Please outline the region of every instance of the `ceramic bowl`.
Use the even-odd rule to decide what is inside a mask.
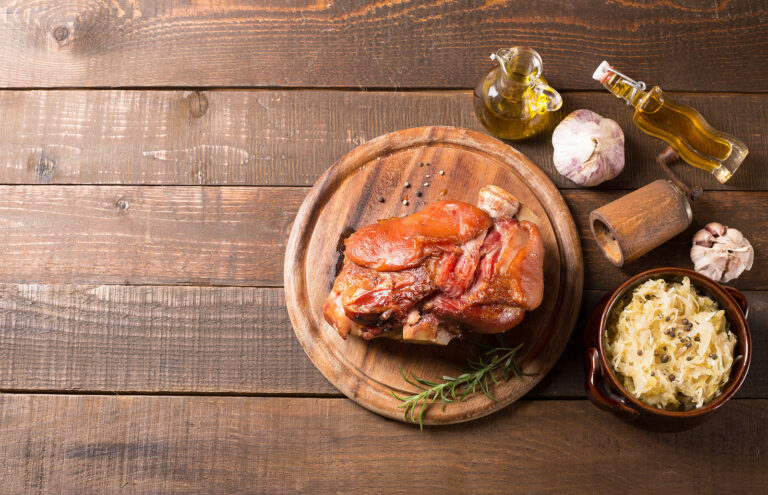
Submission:
[[[632,277],[615,290],[605,295],[595,307],[587,323],[585,334],[585,346],[586,392],[591,401],[600,408],[614,412],[626,419],[657,430],[674,431],[686,429],[697,425],[717,411],[739,390],[747,374],[751,359],[751,336],[747,322],[748,304],[744,295],[736,289],[723,286],[705,276],[689,270],[668,267],[652,269]],[[699,408],[685,411],[669,411],[650,406],[631,396],[622,385],[606,358],[606,328],[608,317],[617,305],[621,303],[624,297],[648,279],[661,278],[669,282],[679,282],[686,276],[700,293],[713,299],[725,312],[731,331],[738,337],[734,353],[735,357],[730,379],[718,397]]]

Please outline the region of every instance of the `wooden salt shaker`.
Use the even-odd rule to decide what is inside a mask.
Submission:
[[[589,219],[593,236],[605,256],[615,265],[619,267],[645,254],[685,230],[692,222],[692,209],[686,193],[670,181],[664,180],[657,180],[598,209],[591,212]]]

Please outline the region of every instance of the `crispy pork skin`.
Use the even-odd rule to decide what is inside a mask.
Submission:
[[[412,342],[444,345],[464,332],[497,333],[506,331],[520,323],[526,310],[532,310],[540,305],[543,294],[543,243],[535,223],[514,219],[521,204],[511,195],[495,185],[481,189],[478,207],[463,202],[446,200],[433,203],[423,210],[403,218],[392,218],[362,228],[346,239],[343,266],[323,307],[326,319],[344,339],[350,334],[367,339],[386,337]]]
[[[421,264],[424,259],[444,250],[457,250],[462,244],[475,238],[490,227],[491,220],[488,214],[479,208],[462,202],[445,200],[434,203],[423,210],[403,218],[394,218],[361,228],[345,241],[345,256],[358,265],[380,271],[395,271],[410,268]]]

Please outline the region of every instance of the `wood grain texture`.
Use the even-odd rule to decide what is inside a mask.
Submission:
[[[649,252],[687,229],[692,219],[692,211],[689,199],[672,181],[659,179],[598,208],[592,211],[589,216],[590,227],[595,241],[607,259],[616,266],[621,267]]]
[[[0,390],[62,390],[75,391],[180,393],[319,394],[337,393],[307,359],[292,331],[282,289],[143,286],[12,285],[0,285],[0,362]]]
[[[579,310],[583,283],[583,263],[576,227],[560,193],[541,171],[526,158],[484,134],[453,127],[434,126],[410,129],[384,135],[353,150],[327,171],[310,191],[296,216],[286,248],[284,278],[287,308],[298,339],[315,366],[346,396],[372,411],[394,419],[403,420],[401,401],[392,396],[392,391],[404,396],[419,392],[417,388],[404,383],[402,369],[419,376],[445,376],[453,373],[471,357],[476,359],[475,347],[459,340],[445,349],[380,339],[370,343],[354,338],[340,339],[338,333],[326,323],[323,307],[336,278],[339,240],[349,228],[356,230],[379,220],[411,214],[440,199],[448,198],[477,204],[480,189],[492,182],[512,194],[522,206],[517,218],[535,222],[543,245],[543,278],[550,283],[536,312],[527,314],[506,343],[510,347],[525,342],[517,362],[532,375],[522,380],[513,380],[491,385],[493,400],[479,393],[447,409],[432,408],[422,416],[425,424],[443,424],[469,421],[491,413],[522,397],[550,370],[564,349]],[[416,189],[423,192],[422,198],[415,195]]]
[[[0,415],[4,439],[0,447],[0,481],[9,493],[28,491],[43,493],[331,493],[395,493],[510,493],[510,487],[522,493],[643,493],[667,491],[671,486],[680,493],[765,493],[768,488],[766,465],[768,400],[733,400],[703,426],[677,434],[650,433],[627,424],[584,401],[520,402],[488,418],[462,425],[428,428],[421,434],[416,427],[380,418],[343,399],[70,396],[0,395]],[[363,461],[376,469],[358,467]]]
[[[714,4],[657,2],[653,4],[628,2],[606,3],[596,0],[576,3],[507,1],[428,2],[410,1],[368,3],[355,0],[321,2],[264,0],[257,1],[177,2],[170,0],[42,0],[38,1],[4,0],[0,7],[0,87],[207,86],[422,87],[472,87],[489,66],[488,54],[511,44],[534,46],[543,55],[546,78],[556,87],[566,89],[596,88],[589,75],[604,58],[629,74],[669,89],[768,91],[766,5],[760,1],[718,2]]]
[[[13,282],[42,281],[52,282],[244,285],[279,285],[284,244],[291,222],[305,191],[285,194],[284,189],[182,187],[0,186],[0,226],[4,234],[0,238],[0,279]]]
[[[282,286],[283,255],[291,224],[301,202],[308,192],[306,188],[186,187],[119,186],[0,186],[0,282],[23,283],[77,283],[263,286]],[[585,288],[606,289],[616,286],[630,276],[661,264],[690,268],[689,250],[693,233],[712,220],[740,229],[755,247],[755,266],[732,283],[735,287],[747,290],[768,289],[768,192],[710,191],[699,197],[694,206],[694,219],[690,228],[647,255],[621,268],[614,267],[600,252],[589,229],[588,216],[591,211],[623,195],[626,191],[564,190],[562,192],[576,222],[584,254]]]
[[[275,288],[224,288],[0,284],[0,361],[6,364],[0,369],[0,391],[20,390],[119,393],[144,393],[293,394],[305,396],[319,394],[341,395],[312,365],[296,339],[285,308],[283,290]],[[579,318],[562,357],[525,399],[584,398],[584,381],[582,336],[586,317],[604,292],[586,290]],[[768,360],[762,358],[768,342],[768,293],[747,291],[747,297],[751,306],[749,319],[755,352],[750,372],[738,396],[742,398],[768,398]]]
[[[0,183],[17,184],[312,185],[332,163],[356,146],[387,132],[427,125],[448,125],[483,130],[472,110],[472,94],[464,91],[373,92],[296,90],[208,91],[204,92],[107,90],[103,91],[55,90],[51,91],[1,91],[0,100]],[[751,152],[727,186],[719,184],[711,175],[682,163],[672,166],[686,182],[709,189],[768,190],[768,175],[762,172],[768,158],[768,95],[718,94],[675,94],[674,97],[699,109],[712,125],[740,137]],[[627,164],[620,177],[601,185],[600,189],[633,189],[664,176],[653,160],[664,144],[642,132],[631,121],[632,112],[610,93],[564,93],[564,106],[555,121],[576,109],[588,108],[617,121],[625,132]],[[549,132],[531,139],[509,143],[541,167],[559,188],[578,187],[555,171]]]

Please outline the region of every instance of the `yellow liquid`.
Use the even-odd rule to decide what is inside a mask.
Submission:
[[[665,99],[663,93],[656,88],[651,91],[639,103],[633,117],[634,122],[646,132],[671,144],[685,161],[712,174],[729,158],[732,152],[732,145],[726,137],[707,123],[698,111],[689,106]]]
[[[548,128],[552,122],[551,112],[538,113],[534,108],[538,105],[539,97],[531,92],[522,88],[526,84],[528,76],[521,73],[515,73],[509,78],[512,83],[521,85],[521,90],[511,92],[506,96],[495,94],[491,87],[495,82],[490,72],[498,69],[492,69],[480,82],[474,91],[473,100],[474,111],[483,126],[492,134],[500,138],[514,140],[527,138]]]
[[[713,128],[698,111],[688,105],[671,100],[657,86],[647,92],[641,91],[632,92],[632,87],[619,77],[615,75],[605,86],[615,94],[628,101],[636,108],[632,119],[643,131],[670,144],[687,163],[711,173],[724,184],[732,175],[749,152],[745,144],[735,137]]]

